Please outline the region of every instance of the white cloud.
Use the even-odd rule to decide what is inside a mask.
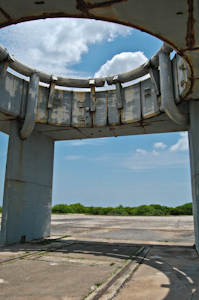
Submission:
[[[66,160],[71,160],[69,161],[74,160],[72,161],[76,160],[79,160],[83,158],[85,156],[71,155],[67,155],[67,156],[63,158]]]
[[[154,143],[154,146],[152,146],[156,149],[165,149],[167,146],[162,142],[158,142]]]
[[[153,149],[152,153],[155,155],[159,155],[159,151],[158,153],[157,151]]]
[[[188,145],[188,133],[186,132],[182,133],[184,132],[180,133],[180,137],[181,136],[177,142],[177,143],[173,145],[170,147],[170,151],[175,152],[180,151],[184,151],[188,150],[189,146]]]
[[[135,151],[138,153],[142,153],[140,154],[144,155],[148,152],[144,149],[142,149],[139,148]]]
[[[92,140],[94,139],[80,140],[72,141],[70,142],[70,146],[75,146],[90,145],[100,145],[105,143],[105,139],[103,138],[99,139]]]
[[[167,151],[169,150],[164,150],[159,153],[156,150],[148,151],[141,149],[139,149],[143,151],[137,151],[127,157],[123,158],[123,157],[119,159],[119,164],[120,166],[134,171],[145,170],[164,168],[181,167],[185,166],[189,162],[189,158],[188,155],[184,154],[180,154],[175,152]]]
[[[111,60],[109,60],[103,65],[101,67],[98,72],[95,73],[95,77],[97,77],[111,75],[122,73],[130,70],[134,68],[139,66],[147,61],[147,57],[143,54],[144,53],[139,51],[137,52],[123,52],[114,56]]]
[[[55,74],[69,76],[76,75],[74,71],[71,71],[71,65],[81,62],[82,54],[88,52],[90,45],[102,42],[103,41],[112,41],[118,36],[125,36],[131,34],[132,30],[131,28],[112,23],[93,20],[66,18],[59,18],[55,19],[50,19],[27,22],[11,26],[1,29],[0,34],[0,41],[15,57],[34,68]]]

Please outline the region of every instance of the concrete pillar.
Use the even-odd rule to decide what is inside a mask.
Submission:
[[[53,164],[54,150],[54,141],[34,129],[31,135],[25,140],[21,140],[19,136],[19,131],[22,126],[22,124],[15,120],[16,121],[11,121],[7,159],[4,192],[2,219],[0,242],[4,244],[16,243],[22,240],[28,241],[29,240],[45,237],[50,235],[52,187]]]
[[[199,101],[190,101],[189,106],[189,111],[190,123],[188,131],[189,133],[189,142],[191,174],[192,189],[193,207],[194,224],[195,238],[195,242],[196,248],[199,254]]]

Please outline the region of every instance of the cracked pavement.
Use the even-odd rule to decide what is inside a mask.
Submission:
[[[141,300],[170,300],[174,299],[187,300],[194,300],[199,299],[199,258],[194,246],[193,217],[125,217],[73,215],[52,215],[52,236],[46,239],[33,241],[27,243],[4,246],[0,246],[0,299],[40,300],[107,300],[111,299],[122,300],[132,299]]]

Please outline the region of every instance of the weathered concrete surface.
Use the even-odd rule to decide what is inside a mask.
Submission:
[[[194,244],[193,220],[193,216],[180,216],[158,217],[137,217],[115,216],[117,217],[109,216],[96,216],[74,215],[52,215],[51,231],[51,235],[71,235],[72,237],[84,239],[118,239],[136,243],[159,243],[163,242],[174,243],[190,243]]]
[[[195,249],[188,247],[176,247],[154,246],[149,252],[136,272],[132,275],[127,283],[120,290],[114,299],[119,300],[133,299],[140,300],[146,299],[149,300],[155,299],[174,300],[179,299],[183,300],[194,299],[199,299],[199,259]]]
[[[196,248],[199,254],[199,197],[198,193],[199,183],[199,157],[198,150],[199,142],[198,144],[199,128],[199,101],[193,102],[195,101],[191,101],[189,104],[190,112],[190,119],[189,132],[190,158],[191,175],[192,191],[193,204],[194,226],[195,238],[196,244]]]
[[[0,267],[0,299],[78,299],[82,299],[95,289],[99,285],[109,277],[112,273],[117,271],[118,268],[122,268],[128,258],[139,249],[138,245],[123,245],[111,243],[96,243],[69,241],[60,249],[56,249],[57,245],[59,247],[61,241],[53,242],[53,251],[34,252],[39,249],[39,245],[32,246],[30,243],[24,245],[26,250],[28,245],[28,249],[33,251],[27,256],[11,261],[2,263]],[[10,246],[10,253],[17,251],[16,246]],[[18,244],[20,252],[24,246]],[[3,254],[5,247],[1,247]],[[52,248],[51,243],[49,246]]]
[[[193,217],[116,217],[73,215],[52,215],[52,230],[56,231],[57,236],[52,235],[50,239],[32,241],[28,243],[5,246],[0,246],[0,300],[9,299],[32,300],[36,299],[49,300],[83,300],[87,295],[89,300],[107,300],[114,295],[114,299],[118,300],[141,299],[153,300],[190,299],[194,300],[199,299],[199,259],[196,251],[193,246]],[[143,232],[147,230],[143,245],[139,239],[130,241],[128,232],[136,228],[143,240]],[[178,239],[167,242],[163,241],[169,236],[164,234],[170,232],[170,240],[172,236],[172,230],[177,230],[181,236],[181,243]],[[158,242],[152,235],[158,230],[162,231],[162,241]],[[71,236],[60,236],[60,232],[66,229],[66,225]],[[107,233],[114,236],[107,238],[98,238],[98,234]],[[125,230],[126,234],[120,240],[121,230]],[[146,238],[153,238],[152,242]],[[190,232],[186,236],[184,232]],[[78,226],[75,232],[75,225]],[[124,284],[127,277],[128,281]]]
[[[21,140],[18,133],[22,125],[20,122],[12,120],[10,126],[10,132],[8,150],[6,169],[3,204],[1,233],[0,242],[3,244],[7,244],[19,242],[21,239],[28,240],[49,236],[50,232],[51,202],[52,200],[52,182],[53,168],[54,146],[54,141],[35,130],[34,130],[29,138],[25,140]]]

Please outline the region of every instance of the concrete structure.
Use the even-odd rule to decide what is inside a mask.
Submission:
[[[145,64],[128,72],[102,78],[74,79],[62,77],[32,69],[16,59],[0,46],[0,130],[10,135],[3,206],[2,234],[1,239],[4,244],[41,237],[49,235],[49,217],[51,202],[52,169],[53,161],[53,141],[58,140],[90,138],[179,131],[188,130],[190,138],[190,150],[193,193],[195,232],[196,246],[199,253],[199,247],[198,160],[198,125],[199,114],[198,105],[199,81],[199,33],[197,1],[189,0],[163,2],[142,0],[88,2],[71,0],[67,5],[65,0],[53,1],[41,1],[33,2],[10,0],[0,6],[0,27],[28,20],[51,17],[78,17],[93,18],[111,21],[134,27],[150,33],[166,42],[155,56]],[[138,83],[123,88],[121,84],[140,77],[150,73],[150,78]],[[89,92],[55,89],[55,85],[68,87],[89,88]],[[8,66],[19,73],[31,77],[29,82],[6,71]],[[103,86],[105,82],[113,86],[113,90],[101,91],[96,91],[95,87]],[[169,55],[174,48],[177,53],[171,63]],[[49,83],[49,87],[40,86],[39,82]]]

